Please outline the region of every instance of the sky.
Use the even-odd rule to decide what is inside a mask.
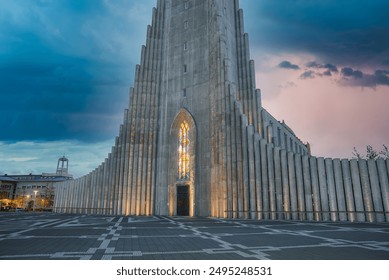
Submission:
[[[129,88],[133,85],[135,65],[140,61],[141,45],[145,43],[147,25],[151,23],[151,11],[157,0],[1,0],[0,8],[0,174],[19,174],[55,172],[58,157],[65,155],[69,160],[69,171],[77,178],[97,168],[110,151],[123,119],[123,110],[128,107]],[[262,92],[262,104],[272,115],[288,124],[302,141],[311,143],[312,155],[337,158],[352,158],[353,147],[363,154],[368,144],[381,151],[383,144],[389,146],[389,20],[389,0],[281,0],[239,0],[245,16],[245,31],[249,34],[251,58],[255,61],[256,85]]]

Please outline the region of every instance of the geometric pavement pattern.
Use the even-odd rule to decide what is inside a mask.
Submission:
[[[129,260],[133,259],[140,260],[242,260],[246,259],[301,260],[389,260],[389,223],[347,223],[284,221],[263,221],[228,219],[151,216],[151,217],[79,215],[48,213],[2,213],[0,215],[0,259],[17,260],[37,259],[42,260]]]

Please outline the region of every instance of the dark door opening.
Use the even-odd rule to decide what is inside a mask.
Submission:
[[[177,216],[189,216],[189,186],[187,185],[178,185],[177,188]]]

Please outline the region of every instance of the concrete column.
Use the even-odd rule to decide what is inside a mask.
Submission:
[[[378,172],[381,190],[384,212],[385,210],[386,221],[389,222],[389,182],[388,173],[386,169],[385,162],[383,159],[378,159],[377,162]]]
[[[291,205],[292,219],[294,220],[298,220],[298,215],[297,210],[298,212],[297,194],[296,181],[296,177],[294,159],[294,153],[289,151],[288,156],[288,169],[289,181],[290,197]]]
[[[78,208],[78,212],[76,213],[80,214],[84,213],[85,203],[85,180],[86,176],[82,176],[84,177],[81,177],[80,190],[80,202]]]
[[[375,219],[374,210],[371,192],[369,177],[367,165],[367,161],[365,160],[359,160],[358,162],[361,181],[363,197],[366,215],[367,217],[367,221],[371,222],[375,222]]]
[[[376,221],[379,222],[384,222],[385,220],[384,210],[383,205],[381,191],[379,183],[378,171],[377,170],[376,161],[374,160],[368,160],[368,168],[370,181],[374,210],[376,213]]]
[[[264,215],[264,219],[269,219],[269,209],[270,211],[269,202],[269,184],[268,177],[267,156],[267,152],[266,143],[264,139],[261,139],[260,143],[261,151],[261,164],[262,172],[261,170],[262,184],[262,198]]]
[[[310,175],[309,157],[306,155],[302,157],[303,180],[304,186],[304,192],[305,196],[304,198],[307,215],[307,219],[308,221],[312,221],[314,217],[313,216],[312,192],[312,185]]]
[[[109,174],[108,172],[109,168],[108,159],[106,158],[104,162],[104,167],[105,165],[104,171],[103,190],[103,198],[102,203],[103,213],[104,215],[108,215],[109,213],[107,209],[108,199],[108,184]]]
[[[237,169],[236,167],[237,173],[237,188],[236,192],[237,194],[238,218],[243,218],[244,203],[243,200],[243,172],[242,157],[243,159],[242,150],[242,135],[240,115],[241,115],[241,103],[236,101],[234,107],[235,105],[235,122],[236,130],[235,128],[236,136],[236,149],[237,163],[236,161]]]
[[[274,157],[273,155],[274,161],[274,171],[275,181],[276,197],[276,201],[277,219],[282,219],[283,216],[281,212],[283,211],[282,190],[282,178],[281,167],[280,152],[280,148],[275,148],[273,149],[274,153]]]
[[[297,191],[298,205],[298,211],[300,212],[299,217],[300,220],[306,220],[306,216],[304,188],[303,177],[302,164],[302,160],[301,155],[296,154],[295,157],[296,178]]]
[[[74,196],[72,208],[72,213],[75,214],[77,213],[78,202],[79,196],[79,190],[80,180],[79,178],[75,180],[74,192]]]
[[[329,203],[329,207],[331,212],[330,215],[332,221],[337,221],[338,219],[338,213],[337,202],[335,185],[334,174],[332,159],[326,158],[328,159],[325,159],[326,172],[327,182],[328,191]]]
[[[92,173],[92,189],[91,187],[92,193],[92,197],[91,214],[96,214],[97,202],[97,169],[98,171],[97,167]]]
[[[270,211],[271,211],[270,218],[273,220],[277,219],[276,218],[276,213],[275,213],[277,209],[276,206],[276,196],[274,166],[273,149],[272,145],[267,145],[267,160],[268,170],[269,190],[269,197]]]
[[[248,146],[247,133],[247,129],[248,121],[246,116],[242,114],[241,118],[242,124],[242,141],[243,161],[242,159],[243,165],[243,194],[242,192],[243,198],[243,209],[244,213],[243,217],[246,219],[249,218],[249,212],[248,214],[249,208],[249,167]]]
[[[107,197],[107,206],[109,215],[113,215],[113,187],[114,183],[113,170],[114,164],[113,160],[113,156],[112,152],[111,152],[108,157],[109,166],[108,171],[108,178]]]
[[[347,221],[347,213],[344,187],[342,170],[341,163],[342,162],[338,159],[334,159],[333,161],[335,180],[335,187],[336,191],[337,203],[339,213],[339,217],[340,221]]]
[[[288,162],[287,157],[286,150],[281,150],[281,169],[282,183],[283,201],[283,205],[284,217],[286,220],[290,220],[291,216],[290,215],[290,194],[289,185],[288,166]]]
[[[362,189],[360,177],[360,173],[359,169],[358,160],[354,159],[353,158],[350,162],[351,175],[353,188],[355,206],[357,214],[357,220],[358,222],[362,222],[366,221],[367,216],[365,214],[365,209],[363,201]]]
[[[256,185],[256,202],[258,214],[257,217],[259,220],[262,219],[262,187],[261,164],[260,143],[260,137],[258,133],[256,133],[254,137],[254,151],[255,165]]]
[[[329,207],[328,194],[328,190],[325,166],[324,158],[317,158],[318,170],[319,183],[320,193],[321,205],[322,213],[322,217],[323,221],[328,221],[329,219],[329,212],[330,208]]]
[[[315,220],[318,221],[322,221],[321,208],[320,190],[319,181],[318,171],[317,158],[315,157],[311,157],[309,158],[310,166],[310,171],[312,187],[312,197]]]
[[[342,172],[343,181],[344,185],[345,196],[348,218],[348,220],[352,222],[356,221],[356,215],[355,211],[356,211],[354,199],[352,180],[351,177],[349,160],[345,159],[344,158],[341,162]]]
[[[255,177],[255,173],[254,152],[254,127],[250,125],[247,128],[248,149],[249,169],[249,188],[250,194],[249,192],[250,208],[250,218],[255,219],[257,219],[257,211],[256,198]]]

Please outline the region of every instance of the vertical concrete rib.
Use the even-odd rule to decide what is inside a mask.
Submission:
[[[364,202],[365,210],[368,222],[374,222],[376,221],[374,213],[374,209],[372,197],[368,170],[367,165],[367,161],[365,160],[358,160],[359,169],[361,181],[363,198]]]
[[[231,172],[232,182],[232,216],[233,218],[237,218],[238,214],[238,185],[237,178],[238,180],[237,169],[237,161],[238,161],[237,157],[236,136],[235,114],[234,101],[235,103],[234,97],[230,95],[230,102],[231,112],[230,116],[231,128],[231,156],[232,160],[231,164],[232,164],[231,168],[232,168]]]
[[[242,114],[241,118],[242,118],[242,139],[243,161],[243,192],[244,218],[249,218],[248,211],[250,210],[249,207],[249,164],[248,149],[247,128],[248,123],[247,118],[246,116]]]
[[[306,220],[305,195],[304,192],[303,169],[302,171],[302,160],[301,155],[296,154],[295,157],[296,180],[297,190],[298,205],[299,217],[300,220]]]
[[[273,153],[274,163],[274,168],[275,186],[276,206],[277,216],[276,214],[277,219],[282,219],[283,204],[282,187],[282,178],[281,165],[280,152],[280,148],[277,147],[273,149],[274,155]]]
[[[237,160],[237,180],[238,184],[237,188],[238,208],[238,218],[242,218],[243,216],[243,180],[242,151],[242,133],[240,117],[241,113],[240,103],[239,102],[235,102],[235,107],[236,129],[236,138]]]
[[[334,159],[333,162],[335,181],[336,196],[337,200],[337,205],[339,213],[339,220],[343,222],[348,220],[347,219],[347,212],[345,196],[343,175],[342,171],[341,162],[339,159]]]
[[[360,222],[364,222],[367,218],[367,216],[365,216],[365,209],[363,199],[361,182],[360,177],[360,173],[359,169],[358,160],[354,159],[353,158],[350,162],[351,175],[352,179],[353,190],[354,196],[355,206],[357,214],[357,221]]]
[[[315,157],[311,157],[309,158],[310,166],[310,171],[312,187],[312,197],[315,220],[317,221],[322,221],[321,208],[320,190],[318,172],[317,158]]]
[[[324,158],[319,157],[317,160],[318,174],[320,191],[321,207],[322,213],[322,217],[323,221],[328,221],[329,219],[329,210],[330,212],[328,197],[328,189],[326,177],[326,170],[325,165]]]
[[[255,181],[256,195],[257,215],[258,220],[262,219],[262,184],[261,177],[262,179],[261,172],[261,164],[260,143],[260,137],[258,133],[254,133],[254,148],[255,168],[255,173],[256,177]]]
[[[377,169],[376,160],[367,160],[371,188],[373,204],[375,213],[375,217],[377,222],[384,222],[385,218],[383,204],[380,186],[379,183],[379,178]]]
[[[331,221],[338,221],[338,211],[336,193],[334,175],[334,171],[332,159],[328,158],[325,161],[326,172],[327,182],[328,191],[329,205]]]
[[[263,213],[264,219],[269,219],[269,209],[270,211],[269,202],[269,183],[268,176],[267,155],[267,146],[266,142],[262,139],[260,141],[261,167],[261,171],[262,187],[262,195]]]
[[[282,149],[284,150],[281,150],[281,169],[282,183],[283,199],[283,203],[284,219],[288,220],[291,218],[290,215],[290,195],[289,184],[288,167],[288,163],[286,150]]]
[[[254,127],[251,125],[247,127],[247,129],[248,149],[249,165],[249,191],[250,213],[250,218],[255,219],[257,219],[257,212],[256,197],[255,178],[254,147]]]
[[[384,211],[385,211],[386,221],[389,222],[389,179],[388,177],[389,173],[386,169],[385,162],[383,159],[378,159],[377,162],[378,173],[380,184],[382,198]]]
[[[355,210],[356,212],[355,206],[353,190],[353,186],[351,177],[350,166],[349,160],[345,159],[344,158],[341,162],[342,171],[342,175],[344,186],[346,205],[347,209],[348,219],[349,221],[354,222],[356,219],[356,215]]]
[[[297,197],[296,178],[296,174],[294,160],[294,153],[289,151],[288,156],[288,173],[289,179],[290,197],[291,205],[292,219],[294,220],[298,220],[298,208]]]
[[[303,179],[304,189],[304,195],[305,207],[308,221],[313,221],[314,218],[313,213],[313,207],[312,198],[313,200],[312,193],[312,185],[311,181],[310,170],[309,157],[305,154],[302,158]]]
[[[232,135],[231,126],[232,126],[231,119],[231,101],[230,103],[231,95],[231,89],[229,84],[226,88],[227,92],[227,96],[225,99],[225,110],[226,128],[225,132],[226,144],[226,181],[227,185],[226,202],[227,218],[232,218],[233,214],[233,199],[232,190],[233,186],[232,165],[232,160],[233,162],[232,156],[231,139]]]
[[[276,196],[275,179],[274,162],[273,153],[273,149],[272,145],[267,145],[267,150],[266,148],[267,156],[268,177],[269,187],[269,200],[270,218],[273,220],[277,219],[276,218],[276,213],[277,209],[276,204]]]

